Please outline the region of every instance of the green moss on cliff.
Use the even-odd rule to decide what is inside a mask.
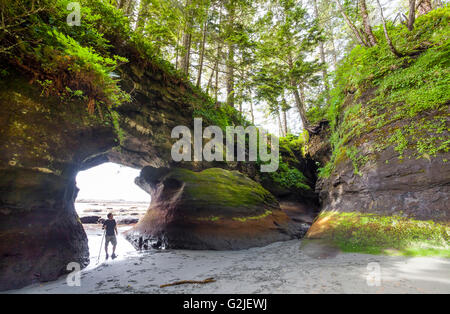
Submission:
[[[308,233],[307,237],[310,239],[319,239],[337,247],[346,252],[355,252],[373,254],[390,254],[412,256],[438,256],[450,258],[450,228],[446,225],[439,224],[432,221],[420,221],[403,217],[393,216],[383,216],[374,214],[358,213],[349,213],[323,212],[318,217]]]
[[[188,201],[195,201],[195,205],[199,208],[205,205],[207,210],[205,212],[210,212],[210,208],[220,209],[227,208],[227,213],[232,216],[225,218],[248,219],[257,219],[253,217],[262,217],[268,208],[276,208],[278,204],[274,196],[266,190],[258,183],[248,178],[244,175],[236,171],[230,171],[219,168],[212,168],[204,170],[200,172],[195,172],[185,169],[178,168],[172,170],[167,178],[173,178],[184,184],[184,198]],[[210,220],[216,220],[223,217],[209,216],[204,216],[204,212],[199,212],[200,218]]]
[[[298,136],[290,134],[288,136],[279,138],[279,165],[277,171],[268,173],[263,173],[262,176],[268,177],[268,179],[274,182],[283,188],[294,191],[307,190],[311,190],[310,184],[311,184],[304,174],[298,169],[301,165],[301,161],[305,156],[305,149],[308,138],[308,134],[306,130],[305,132]]]
[[[237,124],[242,125],[248,124],[237,110],[228,106],[219,106],[205,93],[191,83],[185,74],[178,71],[168,62],[162,59],[160,49],[144,35],[133,30],[129,18],[113,4],[99,0],[80,0],[81,24],[74,27],[67,24],[68,14],[72,12],[67,9],[70,0],[44,0],[37,2],[11,2],[2,13],[3,19],[8,22],[5,35],[0,38],[0,46],[6,49],[0,49],[0,75],[8,77],[12,69],[19,69],[27,75],[34,77],[33,82],[40,87],[43,95],[48,96],[52,95],[67,99],[78,98],[80,104],[92,114],[96,113],[101,117],[106,114],[102,110],[109,110],[131,100],[130,96],[121,85],[121,65],[130,61],[138,77],[144,73],[143,69],[152,70],[155,81],[171,82],[186,98],[179,97],[175,100],[185,102],[191,107],[195,117],[203,117],[208,123],[221,126]],[[165,96],[171,97],[170,93],[164,92]]]
[[[245,222],[249,220],[257,220],[262,219],[272,214],[272,211],[268,210],[266,210],[263,214],[256,216],[239,217],[235,217],[232,219],[241,222]]]
[[[450,142],[447,135],[449,131],[448,123],[450,96],[448,89],[450,82],[450,34],[448,26],[450,22],[450,6],[432,11],[417,19],[414,31],[410,32],[402,25],[390,26],[389,32],[398,49],[403,52],[415,53],[414,55],[401,58],[394,56],[387,46],[381,29],[375,30],[380,43],[376,46],[369,48],[358,46],[341,62],[336,71],[335,89],[331,92],[332,100],[325,116],[331,121],[332,132],[330,140],[333,149],[331,161],[320,170],[320,177],[328,177],[340,162],[351,159],[356,175],[364,164],[377,158],[376,154],[392,146],[401,158],[428,158],[436,157],[438,153],[449,152]],[[360,147],[369,140],[372,146],[362,153]]]

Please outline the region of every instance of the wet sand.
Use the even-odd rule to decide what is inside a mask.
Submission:
[[[96,264],[102,232],[96,225],[86,227],[91,251],[91,264],[81,272],[81,287],[71,287],[66,284],[66,275],[53,282],[32,285],[9,293],[196,293],[223,293],[227,294],[240,293],[450,293],[450,259],[438,258],[413,258],[340,253],[318,254],[314,247],[301,248],[301,240],[274,243],[268,246],[239,251],[214,251],[156,250],[138,252],[121,236],[118,240],[118,259],[105,261],[103,249],[99,265]],[[203,280],[212,276],[217,282],[205,284],[192,284],[160,288],[160,285],[182,280]],[[380,283],[371,280],[378,264],[380,268]],[[121,232],[130,227],[120,227]]]

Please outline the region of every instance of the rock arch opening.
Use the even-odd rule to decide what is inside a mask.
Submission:
[[[118,225],[119,233],[116,253],[120,258],[130,253],[134,252],[134,248],[121,234],[131,228],[140,218],[144,216],[150,203],[151,197],[137,185],[134,183],[135,178],[139,176],[140,170],[110,162],[106,162],[91,168],[78,172],[76,179],[76,184],[78,191],[75,203],[75,209],[79,217],[87,236],[89,249],[90,261],[90,267],[96,264],[100,254],[101,261],[105,258],[104,248],[102,242],[103,232],[101,228],[102,222],[106,217],[108,213],[112,213]]]

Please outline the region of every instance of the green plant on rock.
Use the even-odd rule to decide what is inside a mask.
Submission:
[[[390,254],[412,256],[433,256],[450,257],[450,229],[447,225],[438,223],[431,221],[424,221],[398,216],[385,216],[377,214],[371,214],[356,212],[322,212],[314,222],[320,226],[314,232],[315,226],[312,227],[308,237],[328,241],[332,244],[337,246],[342,250],[346,252],[354,252],[374,254]]]
[[[293,188],[307,190],[311,190],[311,187],[306,183],[307,179],[302,172],[295,168],[289,167],[289,165],[283,162],[280,157],[279,167],[277,171],[270,174],[273,180],[277,183],[286,188],[291,189]]]
[[[356,154],[352,146],[357,146],[363,143],[365,135],[369,134],[372,143],[369,154],[379,152],[392,145],[400,157],[428,158],[435,157],[440,152],[446,152],[450,149],[448,139],[444,135],[448,128],[443,120],[448,119],[448,105],[450,101],[448,90],[450,83],[450,34],[448,26],[450,21],[450,7],[446,6],[419,17],[416,22],[415,29],[411,32],[401,25],[395,26],[389,25],[389,32],[398,49],[408,55],[399,59],[391,53],[380,28],[375,28],[375,35],[380,39],[378,45],[369,48],[357,46],[341,61],[334,74],[335,78],[334,89],[330,92],[331,100],[326,112],[325,117],[330,121],[332,154],[330,162],[318,171],[320,177],[329,177],[338,164],[346,156],[351,160],[356,171],[358,165],[376,156],[363,156]],[[370,96],[359,106],[361,94]]]

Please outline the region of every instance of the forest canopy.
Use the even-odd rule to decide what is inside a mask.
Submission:
[[[402,102],[412,98],[411,93],[398,89],[399,82],[382,81],[391,71],[413,64],[422,53],[431,49],[445,57],[448,47],[448,6],[445,1],[417,0],[382,1],[378,0],[316,0],[310,1],[284,0],[83,0],[76,2],[65,0],[33,0],[15,1],[1,0],[1,12],[0,57],[2,61],[1,76],[7,76],[12,66],[33,75],[33,82],[42,86],[43,94],[57,93],[85,99],[89,112],[94,113],[100,106],[113,107],[129,100],[129,95],[120,88],[120,80],[115,73],[117,67],[128,61],[119,51],[124,42],[132,43],[142,56],[196,88],[222,107],[232,107],[256,125],[278,130],[278,135],[298,134],[323,119],[334,120],[339,106],[347,92],[354,93],[364,88],[381,84],[381,91],[397,89],[391,101]],[[445,103],[449,94],[445,92],[447,65],[441,62],[433,79],[421,107],[426,108],[430,102]],[[72,25],[75,20],[78,9],[80,25]]]

